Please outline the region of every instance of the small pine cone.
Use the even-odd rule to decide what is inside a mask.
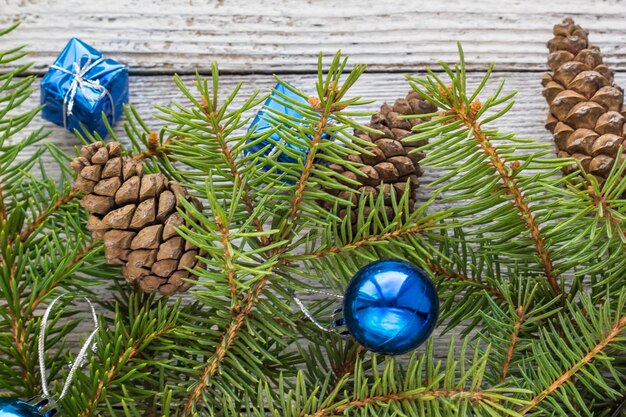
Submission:
[[[192,201],[198,208],[202,207],[198,200],[189,196],[185,188],[176,182],[170,181],[162,174],[144,174],[142,162],[122,155],[121,145],[117,142],[96,142],[81,148],[80,155],[71,162],[72,168],[78,175],[73,187],[85,193],[80,205],[91,213],[87,226],[95,239],[104,241],[107,264],[123,264],[122,273],[127,281],[136,282],[146,292],[158,291],[163,295],[171,295],[178,291],[186,291],[194,284],[186,279],[196,279],[186,269],[198,266],[197,256],[205,255],[194,246],[187,243],[177,233],[175,228],[185,223],[176,209],[180,204],[179,197]]]
[[[369,126],[381,132],[375,133],[356,131],[354,135],[372,144],[367,150],[373,154],[348,155],[347,159],[352,162],[364,165],[358,170],[365,175],[357,175],[350,171],[340,164],[330,164],[329,168],[345,177],[360,182],[358,186],[349,183],[345,185],[354,186],[355,192],[326,189],[327,192],[337,195],[341,198],[357,203],[359,194],[366,195],[370,194],[376,199],[381,192],[384,196],[385,210],[388,217],[394,217],[394,211],[391,202],[392,187],[397,198],[404,194],[406,187],[410,187],[410,206],[414,207],[419,184],[418,179],[423,173],[418,162],[426,156],[421,152],[414,152],[415,149],[426,144],[426,141],[406,143],[403,139],[410,136],[413,127],[427,120],[423,118],[404,119],[398,116],[433,113],[437,110],[435,106],[421,97],[417,92],[411,90],[405,98],[397,99],[393,105],[385,103],[377,114],[372,116]],[[351,219],[354,225],[356,221],[356,214],[353,210]],[[371,212],[371,207],[365,206],[365,216]],[[347,215],[347,210],[343,209],[338,215],[343,216]],[[327,202],[326,207],[331,208]]]
[[[579,160],[584,169],[602,181],[607,177],[615,162],[619,148],[623,141],[626,126],[623,105],[623,89],[613,84],[613,73],[603,62],[600,50],[596,47],[588,44],[588,34],[569,17],[560,24],[554,26],[554,36],[547,44],[549,51],[548,64],[553,73],[543,75],[543,94],[549,106],[546,128],[553,132],[558,157],[573,157]],[[567,168],[566,173],[572,172],[575,167]]]

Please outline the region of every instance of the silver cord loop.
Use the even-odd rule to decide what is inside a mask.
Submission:
[[[306,308],[300,299],[294,296],[293,298],[296,303],[306,317],[317,327],[323,331],[334,333],[336,333],[336,331],[331,327],[322,325],[319,321],[313,317],[312,313]]]
[[[304,304],[297,296],[293,295],[293,299],[305,316],[317,327],[323,331],[331,333],[339,333],[339,331],[330,324],[328,325],[324,325],[317,320]],[[327,296],[339,299],[343,299],[343,296],[327,292],[312,289],[308,289],[307,292],[312,293],[316,293]]]
[[[341,295],[336,294],[324,291],[317,290],[313,289],[308,289],[307,292],[311,293],[315,293],[331,297],[343,300],[344,297]]]
[[[68,391],[74,376],[77,371],[84,363],[86,359],[88,350],[92,345],[99,329],[97,314],[93,305],[89,299],[85,298],[90,307],[95,328],[90,334],[78,354],[71,367],[65,382],[61,393],[57,400],[60,401],[64,398]],[[64,295],[61,295],[54,299],[47,308],[42,318],[38,343],[39,366],[40,370],[43,394],[43,398],[52,398],[49,391],[47,376],[47,370],[45,364],[45,349],[46,329],[50,315],[54,306]]]

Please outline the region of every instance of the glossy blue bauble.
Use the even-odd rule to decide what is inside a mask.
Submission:
[[[407,262],[398,260],[383,260],[369,264],[358,271],[349,284],[344,295],[343,312],[346,326],[350,333],[357,341],[370,350],[379,353],[396,355],[415,349],[429,337],[437,323],[439,312],[439,303],[436,288],[428,276],[422,270]]]
[[[310,108],[310,105],[306,99],[300,95],[293,92],[284,84],[278,83],[265,103],[262,109],[258,113],[247,131],[255,134],[259,134],[276,126],[279,122],[272,117],[272,113],[277,114],[281,114],[287,116],[293,121],[301,120],[305,123],[305,117],[297,110],[297,106],[290,104],[287,106],[288,101],[283,97],[287,97],[292,101],[302,104],[302,110]],[[274,144],[280,142],[281,138],[279,134],[274,132],[262,141],[257,142],[252,146],[247,149],[247,153],[256,153],[263,149],[265,156],[270,156],[276,153],[276,160],[280,162],[295,163],[299,161],[303,163],[308,152],[308,146],[304,141],[302,144],[290,143],[285,142],[285,145],[290,151],[275,152],[278,150]],[[328,135],[324,134],[321,139],[328,139]],[[250,140],[252,143],[255,139]]]
[[[0,397],[0,417],[60,417],[59,411],[53,401],[39,397],[26,401],[21,400],[14,398]]]

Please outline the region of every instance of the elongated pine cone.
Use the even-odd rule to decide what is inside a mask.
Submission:
[[[424,174],[418,162],[425,157],[424,153],[410,153],[416,148],[425,145],[428,141],[406,143],[402,140],[410,135],[413,127],[427,120],[423,118],[404,119],[399,117],[405,115],[416,115],[436,112],[436,106],[423,99],[416,91],[412,91],[404,98],[397,99],[393,105],[385,103],[377,114],[372,116],[369,126],[382,132],[375,133],[355,131],[355,136],[373,144],[366,149],[374,154],[348,155],[347,160],[365,165],[358,169],[365,175],[357,175],[339,164],[332,164],[328,167],[346,177],[361,183],[354,188],[356,192],[327,189],[327,191],[347,200],[357,203],[359,194],[370,194],[377,198],[379,194],[383,192],[386,213],[389,218],[394,216],[394,211],[391,202],[391,186],[395,189],[396,199],[403,195],[407,186],[410,187],[410,206],[414,206],[419,185],[418,178]],[[369,215],[372,208],[365,206],[365,216]],[[353,211],[351,221],[355,223],[357,214]],[[344,209],[339,214],[342,218],[348,212]]]
[[[579,160],[584,169],[602,181],[607,177],[615,162],[619,148],[623,141],[626,131],[623,103],[624,94],[621,88],[613,84],[613,73],[603,62],[599,48],[588,44],[588,34],[569,17],[560,24],[555,25],[553,30],[554,36],[547,44],[549,51],[548,64],[553,72],[544,76],[542,83],[544,88],[543,93],[549,105],[549,109],[546,126],[554,135],[558,157],[573,157]],[[565,172],[571,172],[574,166]]]
[[[95,240],[104,240],[106,261],[110,264],[123,264],[122,272],[127,282],[137,282],[145,292],[159,291],[162,295],[171,295],[178,291],[186,291],[193,285],[192,281],[195,277],[190,275],[186,268],[193,268],[198,264],[197,255],[204,256],[196,247],[188,243],[176,232],[175,227],[185,224],[183,218],[176,210],[180,203],[179,198],[185,198],[201,208],[200,201],[190,197],[184,187],[177,183],[169,180],[162,174],[144,174],[142,162],[122,155],[121,145],[117,142],[96,142],[81,148],[80,155],[71,162],[71,167],[78,175],[73,188],[86,193],[79,204],[91,213],[87,225]]]

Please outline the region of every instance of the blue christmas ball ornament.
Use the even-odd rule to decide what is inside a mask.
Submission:
[[[418,347],[430,336],[437,322],[439,313],[439,303],[436,288],[425,272],[408,262],[397,260],[381,260],[370,264],[359,270],[350,282],[344,295],[343,313],[346,327],[352,336],[365,347],[374,352],[393,355],[407,352]]]
[[[30,400],[25,401],[14,398],[0,397],[0,417],[60,417],[60,412],[53,400],[40,397],[36,397]]]
[[[301,125],[308,122],[302,113],[306,110],[310,110],[310,105],[306,98],[294,92],[289,84],[278,83],[249,127],[248,131],[255,134],[259,134],[275,127],[280,123],[273,115],[285,115],[293,122],[302,121]],[[256,138],[249,139],[249,143],[255,143],[246,150],[248,154],[264,150],[264,156],[274,156],[278,162],[295,163],[299,161],[303,163],[309,149],[305,141],[297,143],[297,135],[293,135],[291,140],[285,142],[277,131],[260,141]],[[285,150],[280,153],[276,143],[284,144]],[[323,134],[322,139],[329,139],[328,134]]]

